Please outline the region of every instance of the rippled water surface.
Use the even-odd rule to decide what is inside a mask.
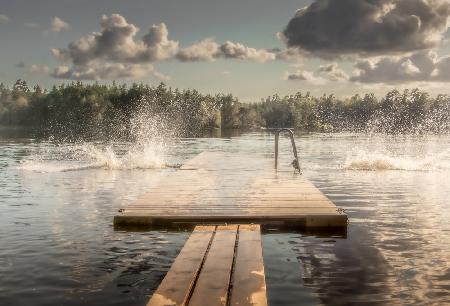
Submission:
[[[143,144],[111,143],[57,144],[6,134],[0,135],[0,305],[145,305],[149,297],[156,288],[189,235],[188,231],[159,231],[131,232],[113,231],[112,218],[116,211],[143,193],[176,166],[203,150],[273,154],[273,135],[256,133],[224,138],[179,139],[162,144],[153,142]],[[337,206],[345,209],[350,219],[347,235],[312,234],[266,230],[263,235],[264,253],[270,305],[412,305],[442,305],[450,303],[450,136],[425,136],[395,137],[346,134],[310,134],[296,137],[305,176],[318,186]],[[281,165],[289,168],[290,150],[288,139],[282,139]]]

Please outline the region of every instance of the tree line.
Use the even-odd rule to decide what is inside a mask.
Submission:
[[[50,133],[54,135],[76,135],[80,137],[103,137],[132,136],[136,118],[157,118],[157,123],[168,129],[177,130],[177,136],[198,136],[211,129],[243,129],[289,127],[302,131],[313,132],[367,132],[408,134],[413,133],[450,133],[450,95],[438,95],[434,97],[423,91],[416,89],[402,91],[392,90],[379,100],[374,94],[357,95],[344,99],[331,95],[315,97],[308,93],[300,93],[283,97],[275,95],[254,103],[243,103],[230,94],[205,95],[193,89],[183,90],[169,88],[164,83],[154,86],[141,84],[121,85],[114,83],[110,85],[88,84],[77,82],[55,86],[48,90],[37,86],[30,88],[25,80],[17,80],[11,88],[0,83],[0,125],[8,125],[32,127],[39,131]]]

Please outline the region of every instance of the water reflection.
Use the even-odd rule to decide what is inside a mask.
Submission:
[[[311,180],[340,207],[345,209],[350,219],[347,235],[325,236],[315,233],[265,232],[263,238],[270,305],[290,305],[415,304],[444,305],[447,301],[450,288],[450,212],[448,175],[450,171],[450,137],[394,137],[345,134],[333,135],[311,134],[297,139],[304,175]],[[10,137],[0,139],[0,305],[90,305],[107,301],[107,305],[145,305],[190,233],[186,229],[170,231],[158,230],[139,232],[114,231],[111,218],[119,208],[137,197],[172,169],[142,169],[112,170],[106,167],[90,168],[77,171],[57,171],[75,163],[82,165],[93,162],[72,154],[69,146]],[[183,162],[203,150],[238,152],[273,156],[273,135],[257,133],[225,138],[179,139],[170,144],[165,160],[175,163]],[[282,139],[280,146],[280,167],[288,167],[292,158],[288,139]],[[39,161],[40,170],[57,166],[55,171],[38,171],[21,167],[24,161]],[[112,147],[118,155],[127,153],[128,143],[115,143]],[[376,167],[379,159],[392,167]],[[371,169],[358,168],[358,164],[376,166]]]

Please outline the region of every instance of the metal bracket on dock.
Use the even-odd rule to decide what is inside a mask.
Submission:
[[[293,150],[294,158],[292,165],[301,175],[302,172],[300,166],[300,164],[298,158],[297,150],[294,137],[294,133],[292,129],[286,128],[282,128],[275,131],[275,169],[279,168],[278,167],[278,149],[279,137],[280,133],[284,132],[288,132],[288,133],[290,137]]]

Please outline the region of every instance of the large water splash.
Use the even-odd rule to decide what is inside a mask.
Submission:
[[[19,169],[28,171],[41,172],[60,172],[90,169],[120,170],[139,169],[156,169],[166,167],[165,154],[165,147],[158,143],[149,143],[137,145],[133,143],[100,144],[91,143],[85,143],[81,144],[64,144],[56,146],[50,146],[46,145],[46,151],[38,151],[20,163]]]
[[[130,133],[124,141],[124,127],[120,124],[111,127],[109,140],[82,142],[66,140],[51,141],[43,143],[31,153],[29,157],[20,163],[19,169],[38,172],[56,172],[82,170],[95,168],[109,170],[150,169],[173,167],[167,163],[167,149],[177,133],[177,127],[173,124],[168,125],[168,118],[153,115],[143,108],[133,116],[126,124]]]

